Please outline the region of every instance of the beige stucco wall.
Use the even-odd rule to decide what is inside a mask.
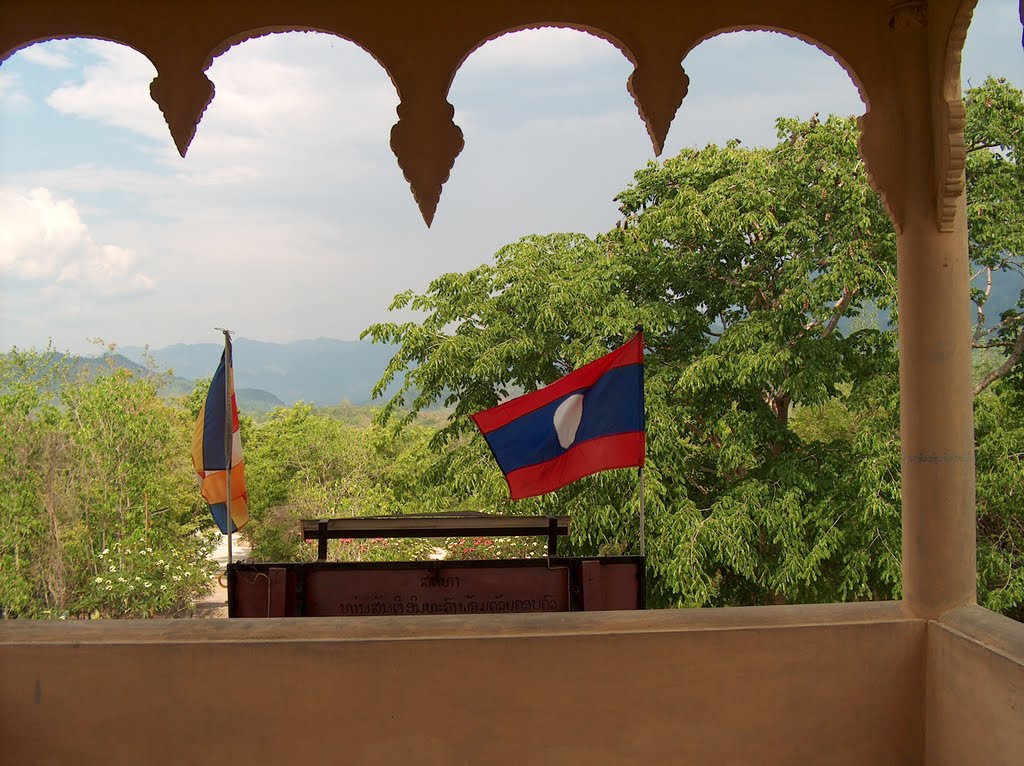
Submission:
[[[925,622],[907,617],[898,603],[656,612],[408,618],[343,618],[74,624],[10,624],[0,627],[0,731],[6,763],[244,763],[567,764],[918,764],[922,750]],[[225,735],[229,711],[235,711],[232,734]]]
[[[950,766],[962,764],[984,764],[988,766],[1019,766],[1024,763],[1024,626],[976,606],[969,606],[953,611],[940,622],[929,623],[927,646],[927,729],[926,750],[929,766]]]

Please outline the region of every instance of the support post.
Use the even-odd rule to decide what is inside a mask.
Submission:
[[[642,465],[638,470],[639,513],[639,541],[640,557],[645,556],[645,494],[644,471]]]
[[[959,221],[953,233],[940,233],[932,217],[908,215],[906,226],[898,238],[903,530],[903,598],[914,611],[930,617],[976,600],[976,528],[971,347],[967,314],[969,302],[966,226]],[[962,203],[959,218],[965,216]]]
[[[325,518],[318,521],[318,561],[326,561],[328,553],[328,522]]]
[[[642,463],[638,468],[639,515],[639,548],[641,557],[645,557],[645,495],[644,466]],[[645,445],[645,454],[646,452],[646,417],[645,394],[645,374],[642,380],[640,393],[641,399],[641,411],[644,415]],[[643,324],[637,324],[634,331],[642,337],[644,330]]]
[[[233,413],[232,400],[233,382],[232,353],[230,337],[231,333],[228,329],[223,331],[225,343],[225,445],[226,468],[225,472],[226,488],[226,515],[228,566],[233,563],[232,536],[234,526],[231,507],[232,503]]]
[[[914,613],[933,619],[949,609],[976,601],[976,542],[974,436],[969,309],[969,270],[965,197],[961,194],[953,232],[940,232],[936,209],[936,168],[933,100],[936,92],[929,67],[926,24],[928,7],[925,3],[905,3],[897,9],[894,29],[903,64],[895,97],[905,130],[894,136],[900,147],[887,159],[901,162],[899,197],[902,223],[897,238],[902,470],[903,600]]]

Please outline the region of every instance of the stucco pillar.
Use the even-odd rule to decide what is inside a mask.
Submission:
[[[898,291],[902,452],[902,533],[904,601],[913,611],[928,618],[976,599],[975,497],[968,262],[965,199],[960,197],[953,231],[939,231],[935,195],[931,95],[940,89],[929,79],[942,73],[929,74],[925,25],[912,16],[902,30],[897,28],[902,56],[900,100],[904,128],[899,145],[903,167],[898,242]]]
[[[931,205],[908,218],[898,241],[900,375],[901,400],[904,600],[916,611],[933,617],[955,606],[973,602],[976,594],[975,499],[970,341],[968,315],[969,303],[966,231],[962,224],[949,234],[937,231]]]

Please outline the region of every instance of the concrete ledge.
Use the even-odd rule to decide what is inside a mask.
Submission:
[[[867,602],[862,603],[698,609],[575,613],[439,616],[194,620],[0,621],[0,646],[22,644],[71,644],[206,643],[260,641],[337,642],[379,640],[417,640],[422,639],[634,634],[786,628],[900,622],[922,622],[907,611],[901,602]]]
[[[708,610],[522,615],[13,624],[0,625],[0,737],[9,763],[224,764],[244,753],[247,764],[338,762],[357,764],[653,764],[728,763],[778,766],[793,764],[922,764],[925,622],[907,615],[899,602]]]
[[[980,648],[1000,654],[1012,663],[1024,665],[1024,624],[1008,618],[977,605],[970,605],[951,610],[935,623],[935,628],[941,626],[964,641],[970,642]]]
[[[959,608],[928,624],[927,640],[926,745],[929,764],[940,766],[975,763],[991,766],[1019,766],[1024,756],[1024,625],[973,604]]]

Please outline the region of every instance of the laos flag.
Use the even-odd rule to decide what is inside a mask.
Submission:
[[[196,422],[192,445],[192,456],[194,468],[202,482],[201,493],[209,505],[211,514],[223,534],[228,534],[228,470],[230,470],[230,489],[231,533],[240,530],[249,519],[242,449],[230,351],[228,344],[211,382],[206,399]],[[227,410],[227,398],[230,397],[230,414]]]
[[[580,368],[540,390],[506,401],[494,408],[475,414],[472,418],[484,436],[507,480],[512,499],[520,499],[552,492],[582,477],[608,469],[643,466],[645,461],[645,429],[643,367],[643,335],[639,332],[621,348]]]

